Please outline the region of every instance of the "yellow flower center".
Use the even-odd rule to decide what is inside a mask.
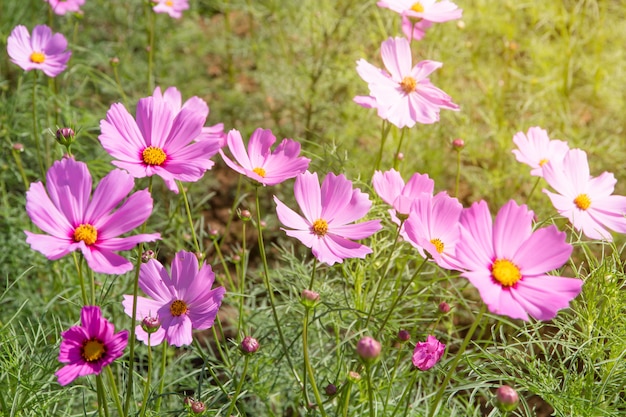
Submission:
[[[86,362],[90,362],[99,361],[106,352],[106,348],[103,343],[99,340],[94,338],[88,340],[84,343],[81,351],[81,355]]]
[[[83,241],[87,245],[93,245],[97,240],[98,235],[95,227],[89,224],[80,224],[74,231],[74,239],[76,242]]]
[[[590,207],[591,203],[591,201],[588,195],[586,194],[579,194],[574,200],[575,205],[580,209],[582,210],[586,210]]]
[[[39,52],[33,52],[30,56],[30,61],[34,63],[40,64],[44,62],[45,60],[45,56],[43,53]]]
[[[316,219],[318,220],[315,220],[312,226],[312,230],[315,235],[320,236],[324,236],[328,231],[328,224],[325,220],[321,219]]]
[[[173,1],[171,0],[169,0],[165,2],[166,6],[171,7],[173,7]]]
[[[143,161],[148,165],[155,165],[160,166],[167,160],[167,156],[163,150],[157,147],[149,146],[143,150],[142,155]]]
[[[500,283],[504,287],[510,287],[514,285],[518,281],[523,277],[518,267],[510,261],[506,259],[496,259],[492,266],[492,278],[496,281]]]
[[[400,86],[403,91],[408,94],[416,90],[417,82],[414,77],[407,76],[403,78],[404,79],[400,82]]]
[[[253,173],[254,172],[260,176],[264,178],[266,174],[265,168],[257,167],[253,169]]]
[[[183,314],[187,313],[188,309],[188,307],[186,303],[182,300],[176,300],[171,304],[170,309],[170,311],[173,316],[177,317],[182,315]]]
[[[444,250],[444,244],[440,239],[436,238],[430,241],[435,247],[435,248],[438,253],[442,253]]]
[[[542,166],[549,162],[550,161],[546,158],[544,158],[539,161],[539,165]]]
[[[424,8],[422,4],[420,2],[416,2],[411,6],[410,10],[414,11],[419,13],[424,12]]]

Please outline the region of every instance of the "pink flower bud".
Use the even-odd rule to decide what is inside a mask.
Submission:
[[[465,147],[465,144],[463,139],[459,138],[452,140],[452,146],[455,150],[459,151]]]
[[[406,330],[403,329],[399,331],[397,336],[399,341],[404,342],[406,342],[411,339],[409,338],[411,337],[409,332]]]
[[[314,307],[316,303],[320,300],[320,296],[317,292],[307,289],[303,289],[301,293],[301,303],[307,307]]]
[[[241,350],[246,354],[250,354],[254,353],[258,350],[260,346],[258,341],[254,338],[250,336],[245,336],[241,343]]]
[[[328,384],[325,388],[325,392],[327,396],[334,396],[337,392],[337,387],[333,384]]]
[[[157,258],[156,257],[155,252],[151,250],[146,250],[148,251],[143,252],[141,258],[142,263],[147,263],[149,260]]]
[[[511,412],[516,409],[519,402],[519,397],[517,392],[512,387],[505,385],[498,387],[496,394],[496,403],[498,407],[501,411]]]
[[[371,337],[367,336],[361,338],[357,344],[356,351],[360,358],[366,362],[372,362],[376,360],[380,355],[381,351],[381,344],[377,341]]]
[[[438,306],[439,311],[444,314],[448,313],[450,310],[451,309],[449,304],[444,301],[442,301]]]
[[[12,145],[12,149],[19,152],[23,152],[24,150],[24,145],[20,143],[16,143]]]
[[[429,335],[427,338],[426,342],[418,342],[415,347],[412,359],[413,364],[419,369],[423,371],[430,369],[441,359],[445,351],[445,345],[440,342],[433,336]]]
[[[250,211],[246,209],[239,211],[239,215],[240,219],[244,221],[248,221],[251,220],[252,215]]]
[[[194,414],[199,414],[203,413],[206,409],[205,404],[201,401],[196,401],[191,404],[191,409]]]
[[[156,317],[152,317],[148,316],[149,317],[145,317],[142,321],[141,326],[143,330],[150,334],[156,332],[161,326],[160,320]]]

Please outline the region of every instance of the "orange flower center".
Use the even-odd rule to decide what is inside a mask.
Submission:
[[[95,227],[89,224],[80,224],[74,231],[74,239],[76,242],[83,241],[87,245],[93,245],[97,240],[98,235]]]
[[[444,250],[444,244],[440,239],[436,238],[437,239],[433,239],[429,242],[432,243],[435,247],[435,248],[438,253],[442,253]]]
[[[321,219],[316,219],[318,220],[315,220],[312,226],[312,230],[315,235],[320,236],[324,236],[328,231],[328,224],[325,220]]]
[[[30,61],[34,63],[40,64],[44,62],[45,60],[45,56],[43,53],[39,52],[33,52],[30,56]]]
[[[94,338],[86,341],[84,343],[81,350],[81,355],[86,362],[90,362],[99,361],[106,352],[106,348],[104,344],[99,340]]]
[[[404,79],[400,82],[400,86],[403,91],[408,94],[416,90],[417,82],[412,76],[407,76],[403,78]]]
[[[266,172],[264,168],[258,167],[257,167],[253,169],[253,173],[254,172],[261,177],[263,177],[263,179],[266,175]]]
[[[424,12],[424,8],[422,4],[420,2],[416,2],[411,6],[410,10],[414,11],[419,13]]]
[[[518,267],[510,261],[506,259],[496,259],[492,265],[492,278],[499,283],[504,287],[511,287],[523,277]]]
[[[539,161],[539,165],[542,166],[549,162],[550,161],[546,158],[544,158]]]
[[[177,317],[182,315],[183,314],[187,313],[188,309],[188,307],[186,303],[182,300],[176,300],[171,304],[170,309],[170,311],[173,316]]]
[[[580,209],[582,210],[586,210],[590,207],[591,203],[591,201],[588,195],[586,194],[579,194],[574,200],[575,205]]]
[[[145,164],[154,166],[155,165],[160,166],[166,161],[167,157],[165,153],[162,149],[157,147],[149,146],[143,150],[142,155],[143,160]]]
[[[166,6],[171,7],[173,7],[173,1],[171,0],[169,0],[165,2]]]

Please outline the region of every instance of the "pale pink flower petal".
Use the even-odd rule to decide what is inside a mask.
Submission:
[[[178,19],[182,17],[182,12],[189,9],[189,5],[188,0],[151,0],[155,3],[157,3],[153,8],[154,13],[165,13],[174,19]]]
[[[539,127],[530,127],[526,134],[519,132],[514,135],[513,140],[518,148],[512,151],[516,157],[517,161],[528,165],[532,168],[531,175],[541,177],[543,170],[542,166],[551,161],[561,162],[569,149],[566,142],[558,140],[551,140],[545,130]]]
[[[85,0],[44,0],[49,3],[51,7],[53,12],[58,15],[64,15],[68,13],[77,13],[81,11],[79,7],[84,6]]]
[[[454,3],[448,0],[422,0],[418,1],[412,0],[384,0],[377,3],[378,7],[387,8],[402,15],[402,26],[403,32],[409,40],[414,39],[419,40],[423,38],[426,30],[434,23],[440,23],[452,20],[461,19],[463,11]]]
[[[40,70],[50,77],[55,77],[65,70],[72,52],[66,51],[67,46],[67,42],[65,38],[62,34],[53,34],[51,29],[45,25],[39,25],[34,28],[31,36],[26,28],[21,25],[17,25],[12,31],[7,41],[7,51],[11,61],[27,71],[34,70]]]

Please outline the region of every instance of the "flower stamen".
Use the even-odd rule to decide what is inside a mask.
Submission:
[[[492,278],[499,283],[504,287],[511,287],[515,285],[522,277],[521,272],[517,266],[510,261],[506,259],[496,259],[492,265],[491,270],[492,274]]]
[[[166,153],[162,149],[157,147],[149,146],[143,150],[142,154],[142,158],[145,164],[153,166],[161,166],[166,161],[167,157]]]
[[[325,220],[321,219],[316,219],[318,220],[315,220],[312,226],[312,232],[316,235],[321,237],[328,233],[328,224]]]
[[[591,203],[591,201],[588,195],[586,194],[579,194],[574,200],[575,205],[580,209],[582,210],[586,210],[590,207]]]
[[[87,245],[93,245],[97,241],[98,235],[97,231],[95,227],[89,224],[80,224],[74,231],[73,237],[75,242],[83,241]]]
[[[177,317],[188,312],[188,307],[184,300],[175,300],[170,306],[170,311],[172,315],[173,316]]]
[[[440,239],[436,238],[430,241],[431,244],[433,244],[436,250],[439,254],[443,253],[444,249],[444,244]]]
[[[39,52],[32,52],[30,56],[30,61],[34,63],[40,64],[44,62],[45,60],[45,56],[43,53]]]
[[[97,361],[102,358],[106,352],[106,348],[104,344],[99,339],[92,338],[85,341],[82,346],[81,353],[82,358],[87,362],[93,362]]]
[[[261,177],[263,177],[263,179],[266,175],[266,172],[264,168],[260,167],[257,167],[252,170],[254,172]]]
[[[407,76],[403,78],[404,79],[400,82],[400,86],[403,91],[408,94],[415,91],[416,89],[417,83],[416,79],[410,76]]]
[[[411,10],[418,13],[424,12],[424,6],[419,2],[417,2],[413,4],[410,9]]]

